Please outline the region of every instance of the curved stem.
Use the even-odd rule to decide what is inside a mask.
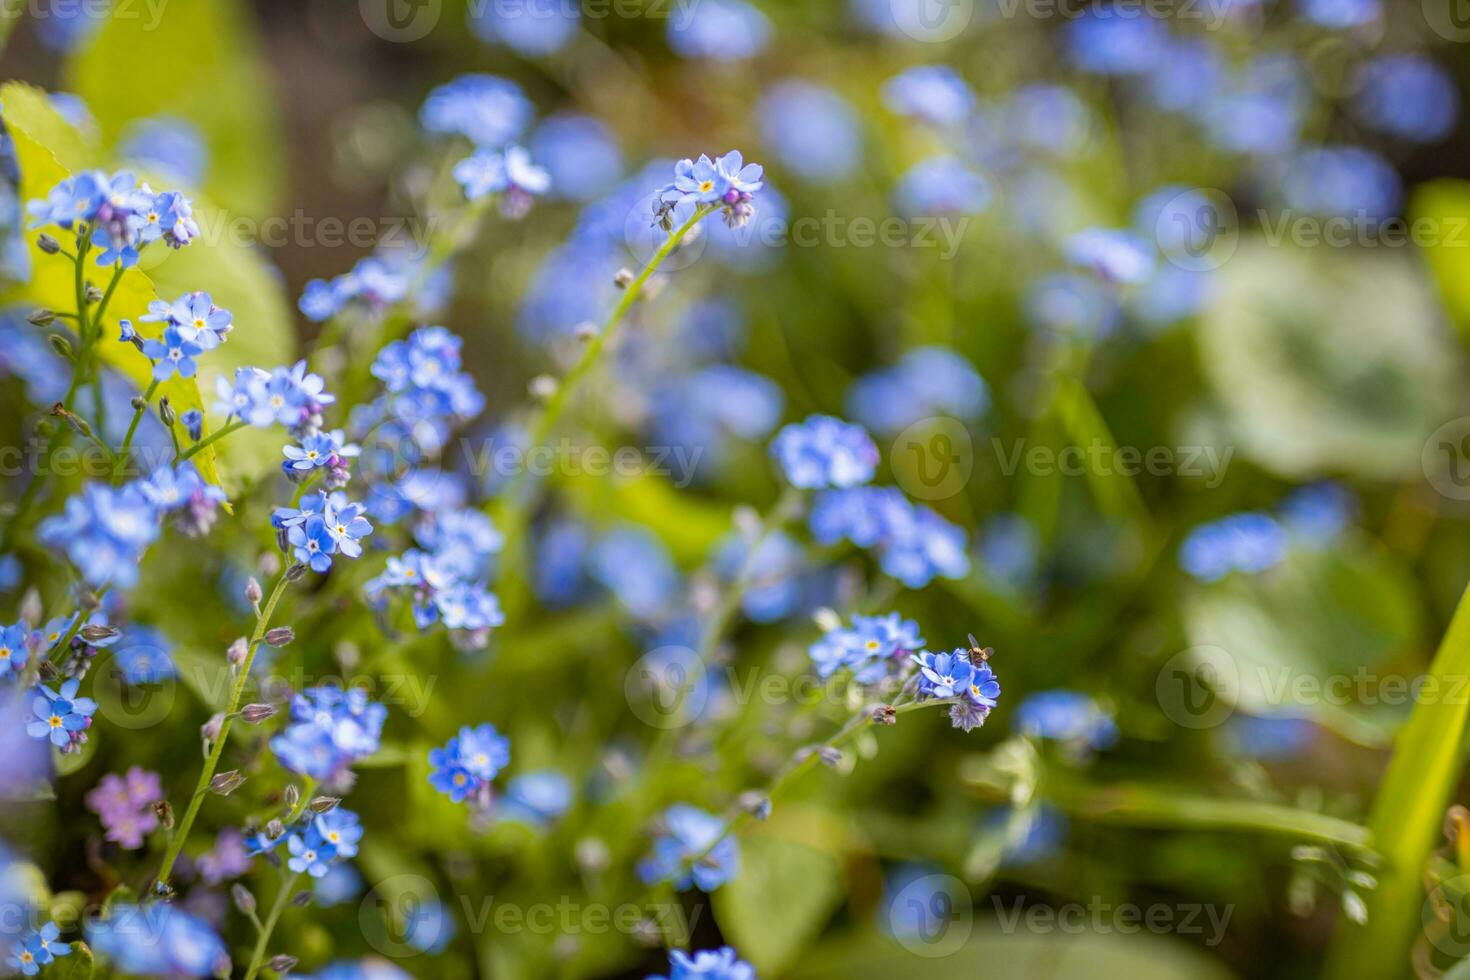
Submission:
[[[154,379],[142,395],[142,403],[136,409],[116,457],[112,477],[112,482],[115,486],[124,475],[129,461],[130,448],[137,429],[145,412],[160,383],[157,379]]]
[[[237,713],[255,654],[267,631],[274,611],[288,584],[289,567],[280,576],[257,619],[244,662],[240,665],[219,732],[203,767],[186,811],[171,841],[157,877],[159,885],[166,886],[170,874],[205,797],[224,749],[234,718]]]
[[[572,396],[596,364],[650,278],[696,225],[715,210],[713,206],[701,205],[685,223],[673,231],[634,280],[628,286],[599,332],[588,340],[580,358],[560,380],[555,391],[547,401],[530,429],[529,447],[534,448],[545,443],[560,421]],[[519,566],[519,551],[531,508],[529,489],[530,467],[521,466],[515,473],[503,493],[502,531],[504,538],[498,577],[504,579],[511,568]]]
[[[249,965],[245,974],[245,980],[254,980],[261,967],[269,940],[290,897],[295,884],[300,874],[293,872],[283,880],[263,927],[260,931]]]
[[[219,429],[211,433],[177,456],[175,463],[182,463],[225,436],[247,425],[243,420],[237,418],[228,422]]]

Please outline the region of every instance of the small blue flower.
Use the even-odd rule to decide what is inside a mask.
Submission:
[[[802,422],[785,426],[772,441],[770,452],[780,464],[788,482],[794,487],[809,489],[832,487],[845,488],[867,483],[873,478],[879,458],[878,451],[871,438],[863,428],[832,416],[812,415]]]
[[[1189,533],[1179,549],[1179,563],[1188,574],[1202,581],[1211,582],[1221,579],[1233,571],[1256,573],[1272,567],[1284,559],[1289,538],[1279,523],[1268,514],[1248,512],[1231,515],[1214,522],[1197,527]]]
[[[336,857],[349,858],[357,855],[359,842],[363,834],[363,829],[356,813],[340,807],[315,816],[311,823],[308,840],[317,846],[330,848]]]
[[[309,566],[313,571],[324,572],[330,568],[332,563],[331,557],[337,549],[336,541],[322,517],[313,515],[302,523],[291,527],[288,532],[288,539],[293,548],[293,554],[296,560]]]
[[[486,74],[467,74],[433,90],[420,110],[420,121],[427,132],[464,135],[479,147],[498,148],[516,139],[525,129],[534,114],[534,108],[517,84],[507,79]]]
[[[1012,719],[1013,728],[1022,734],[1067,743],[1085,750],[1105,749],[1112,746],[1118,738],[1117,727],[1111,714],[1100,706],[1091,696],[1079,691],[1057,689],[1032,694],[1016,705]]]
[[[1381,0],[1300,0],[1299,5],[1303,16],[1320,26],[1333,29],[1345,29],[1367,25],[1377,21],[1382,15]]]
[[[326,875],[331,861],[336,857],[336,851],[325,843],[312,842],[310,834],[292,833],[287,840],[287,845],[290,856],[287,861],[287,865],[292,872],[305,873],[314,878],[320,878]]]
[[[1153,272],[1155,261],[1153,250],[1146,241],[1129,231],[1101,228],[1092,228],[1076,233],[1068,239],[1065,246],[1067,258],[1075,264],[1089,269],[1102,280],[1109,283],[1130,284],[1142,282]]]
[[[177,373],[182,378],[193,378],[197,368],[193,359],[203,352],[203,348],[191,341],[185,340],[177,327],[169,326],[165,330],[161,340],[145,340],[142,352],[154,362],[152,375],[155,380],[163,381]]]
[[[109,907],[104,917],[91,919],[87,931],[88,944],[117,970],[125,974],[164,977],[212,977],[229,973],[230,961],[227,948],[209,923],[175,905],[162,906],[167,914],[158,914],[135,905],[118,904]]]
[[[203,413],[197,409],[191,409],[179,415],[179,421],[184,427],[191,440],[197,441],[201,438],[204,419]]]
[[[1355,93],[1352,105],[1356,115],[1377,130],[1398,138],[1420,143],[1439,142],[1454,130],[1459,110],[1458,92],[1452,77],[1432,60],[1416,53],[1376,57],[1361,67],[1354,80]]]
[[[285,768],[324,781],[334,778],[348,769],[352,763],[378,751],[387,710],[383,705],[370,701],[363,690],[356,688],[343,689],[331,684],[306,689],[291,698],[290,721],[284,732],[270,740],[271,749]]]
[[[462,802],[473,796],[481,803],[488,803],[490,783],[499,771],[510,763],[510,741],[500,734],[493,725],[486,723],[473,728],[465,726],[442,747],[430,750],[429,761],[433,769],[429,777],[431,785],[450,796],[453,802]]]
[[[29,660],[29,631],[23,622],[0,628],[0,680],[18,677]]]
[[[723,819],[691,805],[678,803],[664,812],[663,820],[668,832],[655,839],[651,855],[639,864],[637,871],[647,885],[667,880],[682,890],[694,886],[707,893],[717,889],[737,874],[739,867],[739,848],[736,839],[726,834],[726,824]]]
[[[676,949],[670,951],[670,972],[668,976],[651,976],[646,980],[756,980],[755,970],[750,964],[740,960],[732,947],[726,946],[715,950],[702,950],[691,955],[682,950]]]
[[[84,731],[90,726],[92,716],[98,708],[96,702],[89,698],[77,697],[80,680],[67,680],[57,692],[43,685],[37,685],[32,704],[33,719],[27,723],[27,734],[33,738],[50,740],[53,745],[67,750],[80,743]]]
[[[963,78],[952,68],[946,65],[928,65],[910,68],[886,81],[882,88],[882,99],[887,108],[900,115],[916,118],[936,126],[946,127],[961,124],[975,109],[975,95]]]
[[[573,798],[572,786],[565,776],[553,770],[544,770],[522,774],[509,780],[499,813],[501,819],[519,821],[542,827],[561,817],[570,806]]]
[[[114,666],[121,672],[123,682],[130,685],[153,684],[177,676],[177,669],[171,657],[171,644],[162,633],[149,627],[131,626],[115,645],[113,653]]]
[[[769,19],[757,8],[740,0],[700,0],[676,9],[675,15],[669,19],[667,38],[670,48],[684,58],[718,61],[734,61],[748,59],[763,49],[768,42],[772,29]]]

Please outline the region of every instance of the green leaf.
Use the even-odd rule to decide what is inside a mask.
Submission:
[[[209,150],[209,169],[202,190],[231,212],[262,217],[272,212],[281,192],[284,158],[280,122],[256,32],[243,4],[235,0],[193,0],[159,6],[157,14],[142,4],[128,16],[111,16],[91,41],[78,48],[66,66],[66,87],[82,96],[97,119],[106,145],[112,146],[129,123],[143,116],[166,115],[182,118],[200,128]]]
[[[1470,699],[1461,696],[1420,699],[1397,739],[1389,766],[1381,782],[1370,820],[1374,847],[1384,855],[1385,865],[1379,872],[1378,887],[1366,893],[1367,921],[1362,925],[1343,920],[1329,954],[1326,976],[1367,980],[1399,978],[1410,974],[1410,949],[1420,928],[1423,902],[1421,874],[1442,833],[1444,814],[1464,770],[1467,734],[1470,730]],[[1470,675],[1470,591],[1462,597],[1431,666],[1429,677],[1439,682],[1441,691],[1458,691],[1464,678]]]
[[[85,148],[76,134],[53,109],[44,93],[27,84],[12,82],[0,87],[5,123],[14,141],[20,169],[20,197],[24,202],[41,196],[84,164]],[[102,325],[98,351],[102,360],[133,381],[141,391],[151,380],[149,363],[130,345],[119,342],[119,317],[134,317],[159,295],[148,275],[135,267],[123,273]],[[72,264],[63,257],[44,254],[35,243],[45,228],[26,232],[34,275],[20,296],[32,305],[66,312],[76,308]],[[175,376],[160,385],[157,395],[168,398],[178,413],[204,408],[197,380]],[[212,483],[219,484],[215,451],[210,447],[192,457],[202,477]],[[111,275],[110,270],[93,265],[87,272],[88,278],[105,286]],[[136,323],[137,330],[145,337],[161,336],[160,324]],[[61,156],[50,148],[54,142]]]
[[[836,859],[831,855],[795,842],[759,835],[741,840],[740,873],[712,894],[715,912],[722,929],[742,955],[755,966],[758,976],[777,975],[786,969],[805,946],[813,939],[843,900],[843,888]]]
[[[1410,198],[1408,213],[1410,227],[1417,227],[1422,223],[1441,232],[1433,241],[1425,242],[1421,250],[1447,308],[1463,334],[1470,335],[1470,251],[1465,247],[1470,240],[1470,181],[1442,179],[1418,185]]]

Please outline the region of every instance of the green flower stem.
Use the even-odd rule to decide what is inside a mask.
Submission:
[[[103,432],[106,422],[106,409],[101,387],[101,369],[98,348],[102,341],[103,319],[122,277],[124,270],[120,263],[114,267],[111,280],[95,312],[90,318],[92,336],[91,341],[86,347],[88,354],[88,360],[85,369],[92,385],[96,426],[99,433]]]
[[[1437,842],[1442,839],[1445,812],[1461,781],[1470,733],[1470,705],[1464,698],[1442,696],[1419,699],[1395,740],[1393,754],[1379,786],[1369,820],[1372,844],[1385,858],[1376,887],[1363,895],[1368,915],[1365,924],[1341,921],[1327,959],[1326,977],[1374,980],[1402,977],[1410,974],[1411,949],[1422,927],[1421,910],[1425,900],[1421,877]],[[1440,692],[1458,690],[1455,680],[1470,673],[1470,591],[1468,587],[1460,600],[1426,677]]]
[[[116,457],[112,475],[112,484],[117,485],[125,474],[129,459],[130,448],[139,424],[160,383],[158,379],[154,379],[142,395],[142,403],[136,409]]]
[[[239,667],[228,705],[221,723],[220,731],[211,748],[186,811],[169,846],[157,877],[159,885],[167,885],[170,874],[205,797],[223,752],[234,718],[239,711],[240,703],[256,652],[265,635],[276,607],[289,583],[289,567],[280,576],[258,617],[243,664]]]
[[[580,358],[562,378],[531,426],[529,444],[532,448],[545,444],[559,423],[572,397],[595,366],[650,278],[696,225],[715,210],[713,206],[701,205],[685,223],[673,231],[634,280],[628,286],[600,330],[587,341]],[[499,578],[503,580],[514,575],[520,566],[520,552],[532,505],[529,468],[523,466],[514,474],[502,496],[504,507],[500,517],[504,541],[499,568]]]
[[[262,929],[260,930],[250,963],[245,974],[245,980],[253,980],[258,974],[265,956],[267,946],[281,915],[290,899],[295,884],[300,874],[293,872],[284,878]]]
[[[237,418],[228,422],[219,429],[211,433],[177,456],[176,464],[186,461],[207,447],[231,433],[247,425],[243,420]]]

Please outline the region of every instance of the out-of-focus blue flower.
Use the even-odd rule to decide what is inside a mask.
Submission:
[[[285,768],[324,781],[336,778],[354,762],[378,751],[387,708],[370,700],[361,688],[344,689],[330,684],[307,689],[293,696],[290,707],[290,717],[286,729],[270,741],[271,749]]]
[[[848,413],[869,429],[884,435],[892,435],[923,419],[938,415],[950,416],[965,422],[975,421],[987,410],[990,398],[987,385],[969,362],[947,347],[927,346],[908,351],[894,367],[876,371],[855,381],[847,393],[846,404]]]
[[[1243,758],[1262,760],[1281,760],[1299,755],[1311,742],[1315,733],[1314,724],[1303,719],[1284,717],[1260,717],[1236,713],[1230,718],[1226,730],[1227,741],[1233,753]]]
[[[170,116],[156,116],[138,120],[130,124],[120,137],[119,154],[126,160],[175,178],[183,183],[196,186],[203,182],[209,163],[209,152],[202,133],[196,126],[186,120]]]
[[[488,805],[491,781],[510,762],[510,743],[492,724],[484,723],[476,727],[465,726],[443,746],[430,751],[429,762],[433,768],[428,782],[456,802],[462,802],[474,796],[478,805]]]
[[[882,87],[881,94],[885,106],[898,115],[915,118],[936,126],[954,126],[964,121],[975,110],[976,98],[970,87],[956,71],[947,65],[938,64],[912,67],[887,80]]]
[[[364,885],[362,877],[350,863],[340,862],[331,865],[323,877],[313,880],[312,884],[313,904],[318,907],[328,908],[356,900],[362,893]]]
[[[972,214],[985,210],[990,204],[992,193],[988,181],[956,156],[938,155],[921,161],[910,168],[900,177],[893,191],[894,208],[908,217],[923,217],[952,214]]]
[[[830,88],[795,79],[780,82],[768,89],[758,105],[756,113],[764,141],[788,169],[808,180],[826,182],[844,179],[856,171],[861,155],[861,133],[858,117],[850,103]]]
[[[93,481],[85,485],[80,493],[69,498],[62,514],[49,517],[39,524],[38,537],[45,545],[64,550],[89,584],[96,587],[112,584],[128,589],[137,583],[139,562],[145,549],[157,538],[159,531],[157,511],[136,486],[128,485],[115,489]]]
[[[551,194],[581,201],[591,200],[608,191],[622,177],[624,162],[615,135],[603,122],[590,115],[564,114],[547,118],[533,132],[527,143],[532,157],[551,174]]]
[[[1164,264],[1128,298],[1128,306],[1138,318],[1157,327],[1166,327],[1201,312],[1215,296],[1216,277],[1208,270],[1193,270]]]
[[[878,451],[871,438],[862,427],[829,415],[812,415],[802,422],[786,425],[771,442],[770,452],[780,465],[786,479],[792,486],[804,489],[845,488],[867,483],[873,478],[879,459]]]
[[[430,93],[420,111],[420,123],[431,133],[463,135],[481,148],[498,149],[518,138],[526,129],[534,114],[534,107],[516,83],[498,76],[476,73],[464,75],[436,88]]]
[[[591,536],[584,525],[570,520],[558,520],[547,526],[538,543],[537,558],[533,568],[533,583],[538,598],[552,609],[572,605],[585,593],[587,584],[586,563],[591,544]]]
[[[1321,26],[1334,29],[1344,29],[1362,26],[1377,21],[1382,15],[1381,0],[1299,0],[1299,9],[1304,17]]]
[[[406,912],[403,924],[403,942],[424,954],[435,955],[444,950],[457,933],[457,925],[449,908],[439,899],[431,898],[427,901],[416,903]]]
[[[1007,866],[1018,866],[1042,860],[1056,853],[1065,840],[1069,824],[1064,814],[1051,805],[1041,804],[1019,809],[1007,807],[989,811],[984,822],[988,825],[1000,825],[1003,838],[1001,864]]]
[[[978,564],[988,579],[1008,589],[1018,590],[1026,587],[1034,580],[1037,570],[1040,548],[1039,536],[1031,522],[1018,514],[1003,513],[995,515],[986,521],[980,533],[977,546]]]
[[[1026,148],[1064,157],[1070,156],[1082,147],[1088,138],[1093,119],[1090,110],[1072,90],[1061,84],[1032,84],[1016,89],[1004,107],[1004,117],[1009,136]]]
[[[0,627],[0,681],[12,679],[19,676],[30,659],[29,631],[23,622],[4,627]]]
[[[1321,482],[1296,490],[1283,501],[1279,509],[1281,522],[1291,534],[1308,543],[1318,546],[1330,543],[1352,522],[1357,510],[1357,501],[1353,493],[1342,485],[1334,482]]]
[[[1440,141],[1450,134],[1458,120],[1459,98],[1454,81],[1444,69],[1428,58],[1418,54],[1399,54],[1379,57],[1368,62],[1359,69],[1354,80],[1355,92],[1352,104],[1355,114],[1365,122],[1382,132],[1409,141],[1427,143]]]
[[[315,279],[308,282],[297,305],[305,316],[314,322],[324,322],[349,306],[362,307],[370,314],[378,315],[396,304],[403,303],[423,320],[442,305],[450,284],[448,270],[442,268],[423,277],[424,251],[405,247],[380,247],[377,254],[359,260],[351,271],[330,280]],[[410,286],[418,287],[410,296]]]
[[[681,584],[679,573],[667,548],[659,538],[646,528],[634,525],[626,525],[613,529],[596,542],[589,557],[589,570],[593,577],[607,588],[632,615],[641,619],[653,619],[667,611],[676,596]]]
[[[69,52],[91,38],[111,14],[109,5],[83,0],[52,0],[31,9],[35,17],[36,33],[41,43],[51,50],[59,52]]]
[[[1302,151],[1286,163],[1281,180],[1281,192],[1287,207],[1313,215],[1359,217],[1374,221],[1389,218],[1398,212],[1402,201],[1402,185],[1397,172],[1389,162],[1375,152],[1357,146],[1330,146]]]
[[[334,962],[319,972],[307,977],[303,975],[300,980],[412,980],[410,975],[395,965],[379,958],[370,958],[362,960]]]
[[[528,212],[533,198],[544,194],[551,188],[551,177],[547,171],[533,163],[528,152],[523,147],[511,145],[502,152],[482,148],[455,166],[453,176],[462,185],[468,199],[475,200],[490,194],[503,194],[501,210],[507,217],[520,218]]]
[[[749,963],[739,960],[738,955],[732,947],[725,946],[715,950],[702,950],[691,955],[677,948],[670,952],[670,972],[668,976],[651,976],[646,980],[755,980],[756,976],[754,969]]]
[[[1292,148],[1298,140],[1310,95],[1310,85],[1302,65],[1292,55],[1272,53],[1258,56],[1230,78],[1216,96],[1200,109],[1207,136],[1218,147],[1228,152],[1267,155],[1284,153]]]
[[[104,916],[89,921],[86,936],[92,950],[124,973],[164,977],[213,977],[229,971],[230,963],[227,947],[208,923],[172,904],[154,903],[146,906],[115,904],[108,908]]]
[[[1013,728],[1024,735],[1071,744],[1076,747],[1089,750],[1105,749],[1115,744],[1118,734],[1112,715],[1106,711],[1089,695],[1079,691],[1056,689],[1029,695],[1017,705],[1012,716]]]
[[[906,660],[924,647],[916,621],[903,619],[898,612],[881,616],[854,615],[850,626],[830,630],[808,649],[808,654],[816,668],[819,676],[825,679],[840,669],[850,669],[859,684],[873,684],[889,674],[900,661]]]
[[[505,794],[500,806],[499,814],[502,819],[513,820],[537,826],[543,826],[556,820],[563,815],[572,803],[573,795],[571,783],[562,773],[552,770],[542,770],[523,774],[512,779],[507,784]]]
[[[1114,11],[1098,11],[1094,9],[1066,24],[1063,29],[1063,38],[1069,60],[1082,71],[1104,75],[1133,75],[1148,71],[1165,52],[1169,39],[1168,31],[1162,20],[1140,12],[1130,17]]]
[[[767,45],[772,29],[770,21],[759,9],[741,0],[701,0],[677,8],[668,23],[667,38],[670,48],[684,58],[718,61],[732,61],[748,59],[761,51]]]
[[[1227,77],[1227,66],[1219,48],[1203,38],[1171,38],[1162,48],[1149,69],[1147,79],[1147,92],[1154,104],[1163,109],[1183,113],[1195,113],[1219,92]]]
[[[130,626],[113,647],[113,663],[121,673],[124,683],[132,685],[158,683],[168,678],[177,676],[177,669],[171,657],[171,645],[166,637],[158,630],[145,626]]]
[[[815,498],[808,523],[814,537],[820,544],[831,545],[845,539],[862,548],[876,550],[883,572],[913,589],[925,587],[936,576],[954,579],[965,577],[970,569],[965,532],[927,507],[913,505],[894,487],[855,487],[821,492]]]
[[[720,544],[714,563],[715,571],[725,580],[732,581],[742,569],[746,572],[741,593],[741,609],[754,622],[774,622],[793,614],[801,599],[801,582],[799,577],[806,565],[804,553],[799,544],[787,534],[777,532],[766,537],[747,567],[748,541],[737,532],[729,536]]]
[[[468,9],[468,21],[471,32],[488,44],[502,44],[526,56],[548,55],[564,49],[576,35],[581,14],[576,4],[551,0],[523,0],[519,2],[470,3]]]
[[[669,380],[654,387],[651,397],[651,427],[658,444],[691,449],[690,463],[701,467],[706,464],[717,465],[726,457],[729,439],[756,440],[766,437],[779,421],[784,405],[784,393],[778,384],[765,377],[730,365],[717,364]],[[675,484],[687,483],[693,472],[674,472]]]
[[[1038,280],[1027,287],[1023,305],[1028,321],[1036,328],[1070,338],[1099,338],[1110,334],[1120,322],[1121,308],[1113,291],[1092,277],[1072,274],[1055,274]]]
[[[1232,515],[1198,527],[1191,531],[1182,544],[1179,553],[1180,566],[1190,575],[1203,581],[1217,581],[1233,571],[1253,573],[1265,570],[1277,564],[1285,557],[1287,534],[1280,524],[1267,513],[1246,512]]]
[[[665,811],[662,819],[667,831],[654,840],[652,854],[638,864],[639,877],[647,884],[669,881],[681,890],[694,886],[705,892],[712,892],[739,873],[739,846],[735,838],[726,834],[726,825],[723,819],[691,805],[677,804]]]
[[[1103,281],[1118,284],[1135,284],[1143,281],[1153,272],[1155,261],[1154,252],[1149,243],[1130,231],[1104,228],[1089,228],[1072,235],[1065,243],[1066,258],[1074,264],[1090,270]]]

